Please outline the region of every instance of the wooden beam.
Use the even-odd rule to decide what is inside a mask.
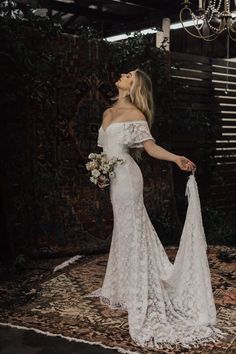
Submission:
[[[72,15],[68,20],[63,23],[63,29],[65,29],[69,27],[71,24],[73,27],[73,24],[76,20],[78,17],[77,15]]]
[[[181,1],[177,2],[172,0],[161,1],[155,0],[144,0],[146,1],[140,0],[120,0],[122,4],[127,4],[127,5],[131,4],[138,7],[143,8],[147,10],[153,10],[155,11],[163,14],[163,17],[170,17],[174,14],[178,13],[184,5],[181,5]],[[190,7],[194,8],[193,6]]]
[[[126,6],[131,5],[147,9],[148,10],[153,10],[158,11],[160,7],[159,3],[158,1],[154,1],[148,0],[149,1],[137,0],[120,0],[120,3],[123,4],[128,5]],[[118,2],[114,1],[113,0],[114,4],[118,4],[116,3]]]
[[[95,9],[91,9],[80,5],[76,3],[65,3],[60,1],[52,0],[39,0],[39,4],[43,7],[49,9],[75,14],[78,14],[78,16],[86,16],[90,18],[93,18],[97,20],[104,19],[102,20],[107,20],[121,22],[125,22],[133,19],[133,16],[129,15],[122,15],[114,14],[113,12],[109,11],[100,11]]]

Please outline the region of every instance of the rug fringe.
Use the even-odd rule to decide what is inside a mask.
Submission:
[[[77,255],[75,256],[74,256],[70,258],[66,261],[65,261],[62,263],[58,265],[53,269],[53,273],[59,270],[64,268],[69,265],[77,261],[79,258],[84,257],[86,256],[82,255]]]
[[[27,327],[19,325],[12,324],[10,323],[6,323],[0,322],[0,325],[3,326],[20,329],[27,330],[31,330],[37,333],[38,333],[49,336],[55,337],[59,337],[69,341],[81,342],[92,345],[97,345],[107,349],[111,349],[116,350],[121,353],[126,354],[143,354],[140,352],[127,350],[120,347],[116,347],[116,346],[113,347],[105,345],[100,342],[93,342],[82,339],[80,339],[73,337],[63,336],[62,334],[58,333],[54,333],[46,331],[43,331],[39,329],[32,327]]]

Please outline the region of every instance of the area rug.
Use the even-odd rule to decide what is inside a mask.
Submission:
[[[101,286],[105,272],[109,253],[83,257],[64,268],[57,267],[58,271],[53,273],[53,269],[60,264],[61,260],[44,260],[42,264],[36,263],[31,270],[26,270],[13,278],[1,282],[0,289],[1,308],[0,313],[0,322],[7,325],[21,326],[41,331],[48,335],[60,335],[72,340],[83,341],[111,348],[124,353],[186,353],[220,354],[227,353],[236,353],[236,270],[234,261],[227,262],[218,257],[223,248],[219,246],[208,246],[208,257],[211,273],[213,290],[217,311],[218,326],[228,333],[227,337],[223,339],[220,345],[209,344],[194,350],[177,347],[175,351],[167,350],[152,350],[138,346],[129,336],[127,312],[123,310],[114,310],[105,305],[101,304],[99,298],[88,298],[82,297]],[[173,261],[177,251],[177,247],[165,247],[166,251],[171,261]]]

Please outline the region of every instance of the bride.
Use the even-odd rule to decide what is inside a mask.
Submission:
[[[196,165],[189,159],[184,156],[174,154],[157,145],[150,131],[154,115],[151,79],[143,70],[137,69],[121,75],[120,79],[115,83],[119,93],[117,101],[112,107],[105,110],[98,136],[98,146],[102,147],[108,158],[119,157],[124,159],[125,163],[116,167],[116,177],[110,181],[110,195],[114,220],[112,238],[105,276],[103,282],[102,287],[84,296],[89,297],[99,297],[101,303],[115,309],[125,309],[128,314],[129,332],[132,339],[140,346],[154,348],[173,348],[178,344],[187,348],[209,342],[216,342],[223,337],[222,332],[214,326],[216,322],[216,311],[212,291],[209,268],[206,252],[206,244],[202,222],[196,183],[194,176]],[[181,170],[192,173],[189,177],[187,188],[189,205],[178,251],[173,265],[170,261],[149,218],[143,199],[143,177],[136,160],[140,160],[143,149],[152,157],[173,162],[177,164]]]

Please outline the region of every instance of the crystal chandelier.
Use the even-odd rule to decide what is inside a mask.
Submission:
[[[185,0],[182,4],[184,6],[179,13],[179,17],[183,27],[191,36],[202,39],[206,41],[212,41],[216,39],[222,32],[227,31],[228,36],[234,41],[236,41],[236,17],[234,18],[230,8],[230,0],[199,0],[199,7],[196,11],[196,13],[193,12],[190,7],[192,4],[189,0]],[[185,14],[190,16],[192,20],[196,33],[194,33],[185,27],[183,17]],[[234,7],[236,7],[236,0],[233,0],[232,3],[234,3]]]

